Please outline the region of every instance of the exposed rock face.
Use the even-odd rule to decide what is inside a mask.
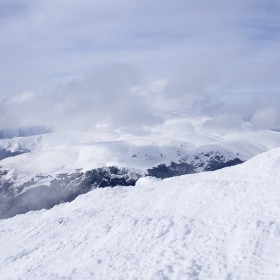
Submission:
[[[203,170],[206,171],[212,171],[220,169],[227,167],[228,167],[243,163],[239,158],[235,158],[235,159],[227,161],[228,162],[221,162],[213,160],[209,162],[211,163]]]
[[[239,164],[243,162],[238,158],[226,157],[217,151],[211,151],[211,152],[192,155],[182,158],[178,163],[172,162],[168,166],[164,164],[161,164],[147,170],[149,176],[153,176],[161,179],[188,174],[191,174],[206,171],[212,171],[231,166]]]
[[[60,203],[73,201],[78,196],[96,188],[113,187],[118,185],[125,186],[130,186],[135,185],[136,181],[143,175],[126,169],[114,167],[105,167],[87,171],[85,173],[77,171],[77,172],[70,174],[60,174],[54,179],[50,181],[48,185],[38,185],[41,179],[45,179],[45,177],[39,175],[27,182],[19,186],[15,186],[16,178],[8,180],[3,180],[1,175],[7,175],[8,170],[0,170],[0,218],[7,218],[19,214],[25,213],[32,210],[48,209]]]
[[[59,174],[54,178],[40,174],[37,175],[30,180],[21,184],[18,183],[17,175],[8,173],[11,171],[0,168],[0,218],[6,218],[33,210],[48,209],[62,202],[69,202],[73,200],[81,194],[86,193],[94,189],[99,188],[121,186],[133,186],[141,176],[152,176],[163,179],[170,177],[207,171],[211,171],[242,163],[240,159],[229,156],[225,156],[216,151],[212,152],[192,155],[180,159],[179,162],[172,162],[169,164],[160,164],[144,171],[134,170],[136,169],[121,168],[114,166],[94,169],[84,172],[80,170],[70,174],[66,173]]]
[[[191,164],[183,162],[181,163],[170,162],[172,163],[168,166],[161,164],[157,166],[147,170],[150,177],[151,176],[156,177],[161,179],[188,174],[198,173],[199,172],[195,166]],[[222,168],[236,165],[242,163],[242,162],[239,158],[235,158],[237,159],[230,160],[226,162],[222,162],[211,160],[203,170],[204,171],[212,171],[217,170]]]
[[[152,168],[147,170],[149,175],[150,176],[151,176],[162,179],[171,177],[183,175],[188,174],[196,173],[195,170],[196,170],[194,166],[190,164],[186,163],[178,163],[170,162],[172,163],[168,166],[164,165],[166,164],[161,164]]]
[[[24,153],[28,152],[30,151],[26,149],[22,150],[12,151],[4,149],[1,149],[0,147],[0,160],[10,157],[16,156]]]

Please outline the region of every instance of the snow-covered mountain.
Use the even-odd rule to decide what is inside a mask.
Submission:
[[[137,136],[108,131],[101,129],[91,132],[75,132],[51,133],[0,140],[0,192],[0,218],[4,218],[29,211],[52,207],[58,203],[71,201],[79,195],[100,187],[123,185],[123,186],[134,185],[138,179],[144,176],[153,176],[159,178],[163,178],[206,171],[211,171],[241,163],[260,153],[280,146],[280,133],[275,131],[255,131],[229,132],[219,135],[197,130],[191,130],[184,120],[171,120],[159,129],[147,135]]]
[[[280,271],[280,185],[280,148],[259,155],[242,164],[216,171],[175,177],[162,180],[149,177],[141,178],[134,187],[101,188],[80,196],[72,202],[56,206],[52,209],[31,212],[8,219],[0,221],[0,271],[1,279],[154,279],[247,279],[279,279]]]

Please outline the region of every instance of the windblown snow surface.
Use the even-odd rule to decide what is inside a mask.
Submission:
[[[280,148],[259,155],[240,165],[216,171],[183,176],[160,180],[148,177],[140,179],[135,187],[121,187],[98,189],[80,196],[72,202],[56,206],[52,209],[33,212],[0,221],[0,279],[151,279],[279,279],[280,267]]]

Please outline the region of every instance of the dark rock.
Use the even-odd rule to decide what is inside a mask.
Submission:
[[[171,177],[178,176],[182,175],[195,173],[195,168],[193,165],[186,163],[177,163],[171,162],[170,166],[167,166],[163,164],[161,164],[152,168],[147,170],[148,171],[148,175],[151,176],[162,179]]]
[[[20,150],[12,152],[9,150],[4,149],[0,149],[0,160],[2,160],[9,157],[13,157],[24,153],[30,152],[30,151],[26,149],[22,150]]]
[[[211,160],[207,166],[205,167],[205,171],[213,171],[227,167],[233,166],[236,165],[243,163],[239,158],[235,158],[235,159],[224,162],[217,160]]]
[[[56,178],[50,182],[50,186],[42,185],[31,188],[37,182],[34,178],[31,180],[16,188],[18,192],[23,190],[23,192],[16,196],[13,192],[14,181],[1,180],[0,191],[1,194],[0,199],[0,219],[12,217],[18,214],[22,214],[32,210],[49,209],[58,204],[73,201],[78,196],[96,188],[113,187],[118,185],[123,186],[130,186],[135,185],[136,181],[143,175],[129,171],[126,169],[115,167],[92,169],[84,173],[80,172],[76,172],[71,174],[64,173],[58,174]],[[28,186],[30,188],[24,191]],[[1,174],[5,174],[3,170]],[[40,174],[37,178],[41,178]]]

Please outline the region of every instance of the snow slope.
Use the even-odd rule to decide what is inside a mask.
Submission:
[[[280,279],[280,148],[259,155],[243,164],[216,171],[158,180],[148,177],[140,179],[135,187],[121,187],[98,189],[80,196],[73,202],[56,206],[52,209],[29,213],[0,221],[0,271],[1,279],[144,279],[254,279]]]

